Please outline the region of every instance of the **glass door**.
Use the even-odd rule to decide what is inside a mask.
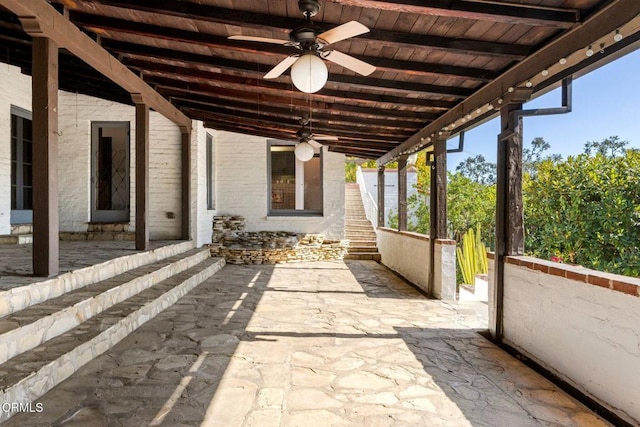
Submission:
[[[91,186],[92,190],[91,199],[92,205],[91,222],[128,222],[130,215],[130,199],[129,122],[92,122]]]

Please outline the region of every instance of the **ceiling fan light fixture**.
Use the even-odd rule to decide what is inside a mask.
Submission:
[[[298,58],[291,68],[291,76],[294,86],[299,90],[305,93],[315,93],[324,87],[328,79],[328,70],[323,60],[319,57],[313,54],[306,54]]]
[[[296,158],[303,162],[309,161],[314,155],[314,148],[307,142],[301,142],[296,145],[294,149],[294,153]]]

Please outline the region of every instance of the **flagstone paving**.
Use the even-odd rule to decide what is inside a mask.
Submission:
[[[6,423],[10,426],[156,426],[355,426],[600,426],[609,425],[530,369],[480,336],[476,330],[486,329],[486,305],[477,302],[455,303],[428,300],[384,267],[373,261],[351,261],[290,264],[271,266],[227,266],[188,295],[40,399],[44,412],[18,414]]]

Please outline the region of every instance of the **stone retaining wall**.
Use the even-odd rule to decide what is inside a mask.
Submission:
[[[234,264],[270,264],[290,262],[313,261],[342,260],[348,251],[348,240],[327,240],[323,234],[304,234],[280,231],[276,232],[267,231],[251,232],[243,231],[245,227],[245,219],[240,216],[214,216],[211,252],[213,257],[224,257],[227,263]]]

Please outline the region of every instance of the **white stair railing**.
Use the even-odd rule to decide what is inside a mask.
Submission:
[[[365,180],[360,166],[357,166],[356,180],[359,185],[360,192],[364,207],[367,219],[371,222],[374,228],[377,228],[378,208],[377,203],[371,193],[367,191]]]

